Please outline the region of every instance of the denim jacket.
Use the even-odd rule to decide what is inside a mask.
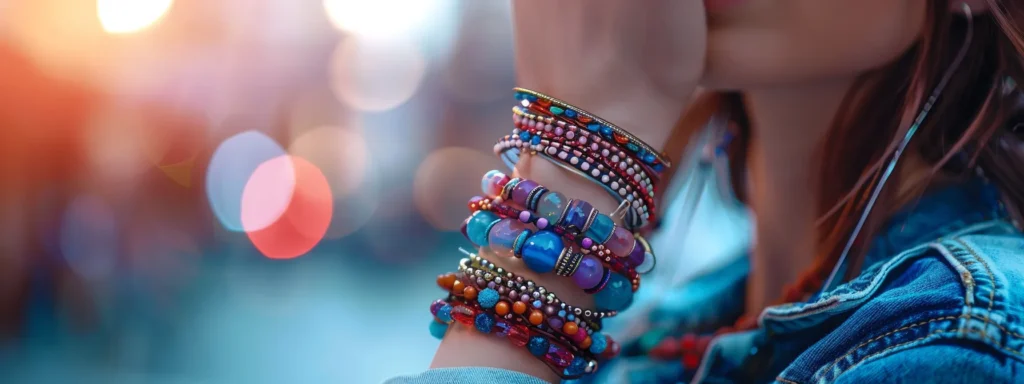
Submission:
[[[1024,236],[1007,218],[994,187],[978,180],[932,191],[903,212],[891,218],[885,230],[873,240],[857,277],[804,303],[791,303],[767,308],[760,314],[758,330],[722,335],[713,340],[696,372],[655,370],[614,377],[599,375],[598,382],[678,382],[729,383],[733,382],[818,383],[919,382],[959,383],[966,382],[995,383],[1024,382],[1024,289]],[[429,370],[417,376],[388,380],[388,384],[481,383],[541,383],[539,379],[509,371],[487,368],[450,368]]]

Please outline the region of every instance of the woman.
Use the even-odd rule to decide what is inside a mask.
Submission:
[[[844,382],[1024,382],[1024,300],[1013,294],[1024,278],[1024,242],[1019,225],[1024,201],[1024,149],[1015,125],[1021,94],[1015,81],[1024,78],[1024,3],[1007,0],[860,0],[856,1],[766,0],[648,1],[641,6],[629,1],[563,1],[519,0],[514,3],[519,85],[547,93],[626,129],[651,147],[667,148],[679,105],[691,104],[674,137],[693,138],[700,127],[728,126],[721,142],[733,193],[756,214],[756,243],[750,254],[742,318],[718,320],[721,329],[712,340],[680,328],[651,348],[638,348],[648,359],[682,362],[680,371],[637,371],[605,380],[613,382]],[[455,321],[448,328],[429,372],[394,383],[474,382],[555,383],[563,376],[523,349]],[[566,171],[543,153],[521,157],[515,175],[590,202],[604,213],[616,210],[616,201],[589,180]],[[494,263],[551,289],[563,302],[589,308],[596,300],[567,279],[535,273],[517,260],[488,256]],[[602,363],[601,371],[622,370],[613,363]],[[522,97],[525,105],[549,99]],[[707,92],[690,101],[697,85]],[[707,299],[728,304],[730,297]]]

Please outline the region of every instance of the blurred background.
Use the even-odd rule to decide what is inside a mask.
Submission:
[[[468,198],[478,193],[481,174],[502,167],[490,149],[497,137],[509,133],[514,78],[509,1],[447,0],[0,0],[0,382],[23,383],[369,383],[426,369],[438,342],[427,333],[429,303],[442,295],[433,282],[437,274],[453,269],[468,243],[458,231]],[[687,237],[684,248],[659,251],[661,280],[675,284],[736,254],[746,230],[742,211],[725,203],[694,208],[673,202],[663,238]],[[672,218],[687,217],[694,211],[702,224],[693,230],[672,224]],[[644,297],[657,298],[664,292],[645,282]],[[671,193],[684,194],[688,186],[680,184]]]

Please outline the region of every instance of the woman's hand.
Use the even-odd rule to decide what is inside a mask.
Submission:
[[[706,38],[705,16],[703,2],[696,0],[561,0],[513,0],[518,85],[554,96],[597,115],[631,132],[655,148],[662,148],[703,72]],[[516,348],[503,340],[454,323],[439,348],[431,367],[485,366],[515,370],[553,382],[560,380],[549,368],[522,348]],[[567,196],[588,201],[602,212],[609,213],[615,209],[617,202],[596,184],[540,158],[524,154],[516,167],[516,175],[536,181]],[[539,276],[528,270],[520,261],[483,255],[488,259],[513,272],[533,280],[570,304],[593,308],[593,298],[576,287],[571,280],[550,274]]]
[[[547,93],[594,113],[630,131],[655,146],[662,144],[702,75],[705,61],[707,30],[703,2],[696,0],[647,0],[640,2],[625,0],[513,0],[516,66],[519,86]]]

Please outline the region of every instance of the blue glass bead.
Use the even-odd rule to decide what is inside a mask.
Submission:
[[[647,153],[643,158],[644,161],[649,164],[654,163],[654,162],[656,159],[657,158],[653,155],[655,154]]]
[[[612,273],[607,284],[603,289],[595,294],[595,302],[598,309],[604,311],[621,311],[627,308],[631,305],[633,298],[632,285],[625,277],[617,273]]]
[[[476,316],[474,323],[475,328],[479,331],[483,333],[490,333],[495,323],[494,319],[490,315],[486,313],[481,313]]]
[[[575,315],[573,314],[569,314],[567,317],[568,320],[571,321],[575,321]]]
[[[501,219],[496,215],[488,211],[477,211],[470,217],[470,221],[467,226],[467,233],[469,240],[478,246],[488,246],[488,231],[492,224]]]
[[[590,352],[597,354],[603,353],[607,347],[607,340],[603,334],[598,332],[596,332],[591,335],[592,343],[590,347]]]
[[[564,248],[564,243],[560,236],[550,231],[539,231],[528,238],[522,249],[522,258],[525,264],[532,270],[539,273],[546,273],[553,270],[557,260]]]
[[[652,166],[653,170],[657,172],[663,172],[665,168],[664,164],[659,163]]]
[[[630,142],[626,144],[627,149],[628,149],[633,152],[636,152],[640,150],[640,147],[634,143]]]
[[[611,138],[614,132],[611,127],[606,126],[602,125],[600,129],[600,132],[603,136],[607,138]]]
[[[511,325],[507,322],[499,319],[495,324],[498,330],[496,334],[501,337],[507,337],[511,329]]]
[[[587,361],[580,357],[575,357],[571,364],[563,371],[566,376],[576,376],[584,373],[585,369],[587,365]]]
[[[515,239],[513,243],[513,254],[521,257],[523,249],[527,242],[526,240],[534,233],[529,229],[524,229]]]
[[[435,321],[431,321],[429,328],[430,334],[434,337],[440,340],[444,337],[448,328],[448,324],[440,323]]]
[[[566,316],[566,312],[565,310],[561,310],[558,312],[558,316],[560,317],[564,317]]]
[[[539,136],[533,136],[533,138],[531,140],[531,144],[536,145],[540,144],[541,142],[541,137]]]
[[[574,228],[581,231],[584,229],[590,216],[594,210],[593,206],[585,201],[573,199],[569,203],[565,213],[562,218],[561,224],[567,228]]]
[[[611,235],[615,225],[613,220],[608,216],[604,214],[598,214],[588,230],[586,234],[589,237],[599,244],[605,243]]]
[[[538,336],[530,337],[527,347],[531,354],[538,357],[542,356],[548,352],[550,346],[550,342],[546,339],[542,337]]]
[[[439,309],[436,315],[437,318],[445,323],[451,323],[453,319],[451,315],[452,307],[451,305],[446,304]]]
[[[526,141],[530,139],[531,134],[528,132],[524,131],[519,134],[520,139]]]
[[[537,96],[530,94],[526,94],[526,99],[532,102],[536,102],[538,100]]]
[[[596,123],[591,123],[586,126],[587,130],[588,130],[592,132],[597,132],[600,130],[601,126],[600,124]]]
[[[542,304],[543,303],[539,300],[536,300],[532,302],[533,307],[536,308],[540,308]]]
[[[477,301],[479,305],[483,308],[488,309],[493,308],[499,300],[499,295],[497,291],[491,288],[485,288],[478,293]]]
[[[560,115],[566,111],[562,108],[555,106],[550,106],[549,109],[552,114],[556,115]]]
[[[517,92],[515,95],[515,99],[518,100],[522,100],[525,98],[525,94]]]
[[[573,110],[569,109],[570,110],[565,110],[565,114],[567,117],[574,118],[577,116],[577,112]]]
[[[552,224],[557,224],[561,218],[564,211],[569,200],[559,192],[549,191],[542,196],[537,204],[537,213],[546,219]]]

